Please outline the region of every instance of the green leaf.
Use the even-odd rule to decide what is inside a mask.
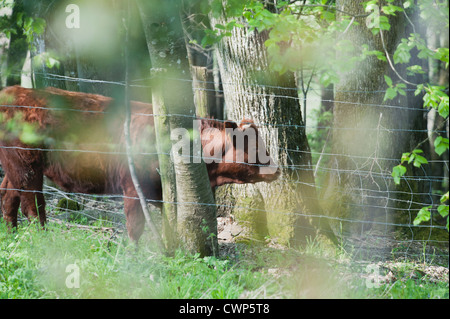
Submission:
[[[447,65],[449,62],[449,48],[445,48],[441,47],[443,48],[438,48],[433,56],[433,58],[434,58],[446,63]]]
[[[397,90],[391,87],[389,88],[388,88],[386,92],[384,97],[384,101],[394,99],[397,95]]]
[[[392,176],[394,179],[395,184],[400,184],[400,178],[405,174],[407,170],[404,166],[400,164],[400,165],[394,167],[392,172]]]
[[[442,97],[440,98],[440,102],[438,106],[438,112],[441,117],[446,118],[449,116],[449,99],[447,95],[446,97]]]
[[[408,44],[406,39],[403,39],[401,43],[398,46],[393,56],[395,65],[396,64],[401,63],[407,63],[410,61],[411,57],[410,51],[413,47]]]
[[[379,35],[377,34],[381,31],[380,30],[379,28],[372,28],[371,31],[374,36]]]
[[[449,139],[445,138],[441,136],[439,136],[435,139],[434,144],[435,148],[435,152],[440,156],[448,150],[449,150]]]
[[[379,21],[379,23],[380,29],[388,31],[390,30],[391,26],[389,22],[389,19],[385,16],[380,16]]]
[[[19,12],[17,15],[16,21],[17,25],[17,26],[21,27],[23,23],[23,20],[24,12]]]
[[[402,8],[391,4],[387,6],[383,6],[382,9],[383,12],[388,15],[395,15],[395,12],[399,11],[399,12],[403,11],[403,8]]]
[[[389,87],[392,87],[393,83],[391,78],[389,76],[385,75],[384,74],[385,81]]]
[[[323,11],[322,13],[322,17],[328,22],[334,22],[336,19],[335,14],[333,12],[327,11]]]
[[[375,0],[372,0],[365,3],[365,12],[374,12],[378,13],[378,7],[379,9],[377,2],[379,1]]]
[[[426,158],[422,156],[418,155],[416,155],[415,158],[414,163],[413,165],[418,168],[421,167],[422,164],[428,164],[428,162]]]
[[[51,69],[51,68],[55,67],[59,68],[60,64],[61,63],[57,60],[51,57],[48,57],[46,60],[46,66]]]
[[[431,209],[431,206],[429,206],[421,208],[416,217],[413,223],[413,224],[417,226],[418,225],[422,222],[425,222],[430,220],[431,216],[429,209]]]
[[[442,217],[445,217],[449,215],[449,206],[447,205],[439,205],[437,209],[439,213]]]
[[[401,161],[402,163],[406,161],[410,161],[409,160],[411,153],[403,153],[401,159]]]
[[[413,2],[415,1],[411,0],[405,0],[403,3],[403,7],[406,9],[413,5]]]
[[[440,200],[441,203],[443,203],[449,200],[449,192],[445,193],[447,194],[442,195],[441,199]]]
[[[33,23],[33,18],[29,17],[26,17],[24,21],[24,22],[23,26],[25,30],[29,30],[31,27]]]
[[[39,35],[44,33],[46,25],[46,21],[44,19],[40,18],[36,18],[33,22],[32,24],[34,33],[38,34]]]
[[[417,96],[422,93],[424,89],[424,85],[423,84],[419,84],[421,85],[418,85],[416,90],[414,94],[416,95],[414,96]]]
[[[223,25],[221,24],[215,24],[215,26],[213,26],[217,29],[224,30],[227,28]]]
[[[280,9],[285,6],[289,4],[289,2],[287,1],[279,1],[276,6],[279,10]]]
[[[367,57],[365,56],[371,56],[375,55],[377,58],[378,59],[382,61],[387,61],[386,57],[384,52],[376,50],[368,50],[368,46],[364,44],[362,47],[363,48],[362,57],[363,59]]]
[[[425,72],[421,66],[419,65],[413,65],[408,67],[407,66],[407,71],[408,75],[420,74],[424,74]]]
[[[217,30],[213,30],[207,29],[203,32],[205,32],[205,34],[201,42],[201,45],[204,47],[208,47],[206,46],[212,45],[218,42],[222,37],[218,35],[218,31]]]
[[[398,94],[403,95],[401,96],[406,96],[406,92],[402,89],[397,86],[397,90]]]
[[[213,17],[218,18],[222,13],[223,8],[223,4],[221,0],[212,0],[210,3],[210,7]]]

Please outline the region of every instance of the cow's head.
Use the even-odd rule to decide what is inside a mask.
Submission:
[[[203,158],[207,165],[210,181],[212,187],[233,183],[242,184],[246,183],[267,182],[275,181],[279,176],[281,172],[270,156],[254,122],[251,120],[244,119],[239,126],[234,122],[230,121],[222,122],[210,120],[204,120],[202,124],[202,130],[201,134],[203,151]]]

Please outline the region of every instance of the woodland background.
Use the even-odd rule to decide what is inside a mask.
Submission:
[[[270,184],[220,186],[213,197],[206,195],[192,211],[217,212],[219,223],[215,236],[222,248],[225,243],[258,243],[300,249],[318,238],[336,240],[341,247],[348,247],[357,260],[388,260],[394,258],[437,260],[448,267],[448,131],[448,20],[449,12],[448,1],[417,0],[413,1],[382,0],[362,1],[238,1],[234,0],[148,1],[51,1],[2,1],[0,22],[1,40],[1,86],[18,85],[40,88],[52,86],[75,91],[96,93],[123,99],[127,87],[130,98],[163,106],[159,110],[167,115],[165,127],[188,127],[191,118],[211,116],[220,120],[250,118],[262,129],[269,150],[282,170],[281,179]],[[177,219],[193,188],[187,184],[173,192],[169,186],[165,193],[165,213]],[[98,220],[98,209],[109,203],[109,198],[62,194],[85,208],[94,200],[93,209],[84,212]],[[65,11],[71,3],[79,6],[79,28],[67,28],[67,21],[75,23],[74,11]],[[54,200],[55,211],[62,193],[50,184],[46,190]],[[168,186],[177,173],[177,166],[164,168]],[[176,236],[182,236],[199,230],[179,228]],[[218,222],[213,218],[205,221],[210,232]],[[193,245],[190,250],[195,252],[202,249]],[[164,133],[164,121],[158,131]],[[170,247],[167,232],[164,239]]]

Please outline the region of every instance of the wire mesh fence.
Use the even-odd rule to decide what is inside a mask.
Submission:
[[[351,178],[354,182],[351,189],[333,191],[339,198],[339,204],[359,213],[343,216],[336,212],[330,214],[325,209],[314,213],[297,211],[288,212],[271,209],[269,213],[283,215],[289,214],[328,222],[332,225],[333,231],[352,252],[355,258],[369,262],[393,258],[438,260],[448,266],[448,232],[443,222],[432,217],[429,223],[415,224],[414,219],[422,208],[431,206],[434,211],[439,204],[439,198],[433,188],[433,183],[449,185],[449,164],[447,159],[429,159],[429,165],[441,165],[444,174],[438,176],[434,175],[428,170],[422,167],[420,176],[407,174],[401,178],[407,187],[400,189],[394,188],[391,168],[401,163],[401,159],[379,157],[375,154],[366,156],[358,156],[323,150],[306,150],[286,148],[278,148],[289,155],[297,153],[308,154],[317,160],[309,165],[281,165],[281,168],[293,171],[311,170],[316,178],[315,185],[292,177],[296,174],[280,177],[279,182],[283,183],[306,184],[315,187],[321,204],[327,200],[325,194],[328,188],[326,176],[332,173],[342,178]],[[67,193],[52,185],[50,181],[46,181],[42,192],[46,198],[49,220],[67,223],[82,223],[87,226],[102,225],[101,221],[107,221],[108,227],[117,232],[126,232],[123,202],[124,195]],[[262,127],[315,130],[319,129],[332,130],[347,130],[356,133],[362,130],[385,131],[391,134],[420,132],[448,134],[448,130],[444,128],[435,130],[406,128],[402,126],[385,128],[349,127],[338,127],[297,123],[256,123],[257,127]],[[1,145],[0,148],[30,150],[46,152],[80,152],[121,155],[125,155],[125,151],[105,151],[94,144],[82,149],[13,146]],[[107,85],[125,86],[125,82],[118,82],[86,79],[50,74],[45,74],[46,79],[77,82],[82,81]],[[38,108],[54,112],[84,112],[103,115],[104,111],[36,106],[12,105],[0,105],[0,107],[23,108]],[[229,205],[218,201],[215,205],[219,208],[243,209],[253,214],[267,213],[267,209],[243,205]],[[423,112],[425,116],[429,110],[412,108],[402,105],[370,104],[354,103],[361,106],[384,109],[399,109]],[[333,165],[332,160],[337,157],[344,157],[354,161],[353,167],[340,168]],[[228,220],[234,224],[233,216],[221,216],[219,231],[238,233],[242,230],[232,230],[226,225]],[[308,103],[351,103],[345,101],[325,100],[316,96],[307,98]],[[131,87],[151,88],[146,84],[148,78],[131,81]],[[219,234],[219,238],[230,241],[236,240],[236,235]],[[199,119],[194,115],[168,114],[173,117],[189,117]],[[349,192],[360,199],[354,202],[345,196]],[[426,186],[417,189],[409,184],[415,182],[420,183]],[[283,96],[277,98],[296,99],[302,101],[303,97]],[[371,180],[377,187],[367,188],[367,180]],[[154,117],[160,115],[139,113],[135,115]],[[301,232],[306,225],[293,225]],[[150,205],[163,202],[147,199]],[[245,228],[247,221],[239,221],[240,227]],[[393,218],[393,214],[402,214],[401,219]],[[292,88],[275,87],[284,90],[296,90]],[[155,153],[142,153],[139,155],[159,155]],[[343,224],[352,224],[349,228],[342,227]],[[21,193],[27,190],[14,189]],[[257,164],[243,163],[250,166]],[[212,204],[198,203],[205,206]],[[448,128],[448,117],[445,124]],[[374,93],[363,91],[358,93]],[[155,208],[155,216],[159,214]]]

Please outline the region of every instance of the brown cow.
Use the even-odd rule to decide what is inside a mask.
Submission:
[[[137,241],[142,234],[144,222],[144,218],[128,168],[125,153],[123,129],[124,117],[119,105],[113,99],[99,95],[71,92],[53,88],[42,90],[34,90],[16,86],[7,88],[0,92],[0,160],[6,174],[0,187],[2,213],[5,220],[16,228],[19,204],[23,213],[29,218],[38,218],[43,225],[46,221],[44,197],[42,191],[44,175],[68,192],[96,194],[123,194],[128,234],[131,239]],[[239,132],[244,132],[250,128],[255,130],[257,138],[250,151],[254,152],[259,150],[268,155],[264,144],[258,135],[256,127],[251,120],[244,120],[239,127],[235,122],[222,122],[209,119],[202,119],[200,127],[203,147],[210,150],[218,147],[213,143],[219,143],[220,154],[214,156],[224,160],[206,161],[211,187],[232,183],[253,183],[262,181],[271,182],[279,176],[278,168],[265,173],[260,169],[274,162],[261,163],[256,155],[256,165],[249,165],[249,142],[238,146],[227,133],[227,128]],[[131,132],[136,169],[145,197],[161,208],[162,193],[160,177],[158,171],[158,159],[155,147],[154,124],[151,105],[138,102],[131,102],[132,113]],[[231,161],[238,153],[243,154],[243,161]],[[219,133],[223,138],[212,138]]]

